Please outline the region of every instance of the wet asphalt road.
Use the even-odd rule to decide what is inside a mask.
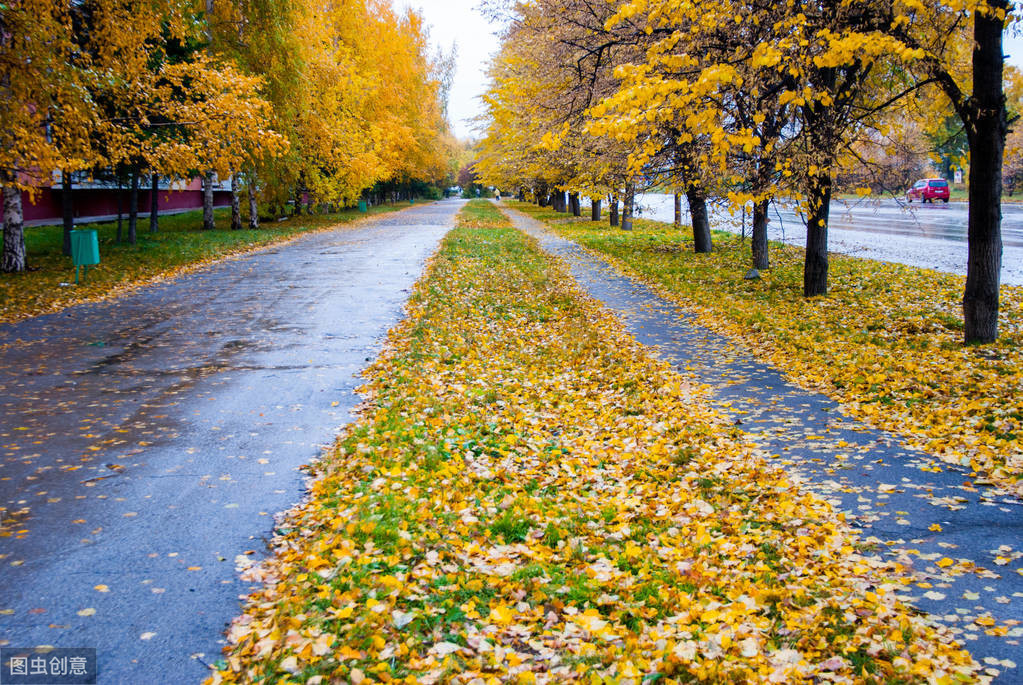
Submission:
[[[299,469],[331,442],[356,404],[357,373],[379,352],[384,334],[399,320],[407,294],[463,203],[446,201],[377,217],[359,226],[309,236],[207,269],[108,303],[90,304],[0,328],[0,645],[97,648],[101,683],[197,682],[205,676],[204,662],[219,660],[223,632],[247,590],[235,571],[236,557],[263,555],[275,514],[301,499],[305,479]]]
[[[995,683],[1023,684],[1023,502],[972,482],[967,474],[902,446],[897,436],[866,426],[844,415],[836,402],[818,393],[806,391],[787,381],[781,371],[761,363],[723,337],[696,324],[686,311],[663,299],[645,285],[615,271],[608,264],[571,241],[556,236],[536,221],[511,211],[516,226],[537,238],[545,250],[564,259],[581,287],[615,313],[639,342],[653,347],[687,377],[707,386],[717,407],[750,434],[761,449],[801,482],[847,513],[865,541],[875,541],[879,552],[908,566],[917,583],[908,586],[905,598],[950,628],[975,657],[998,674]]]
[[[953,273],[965,274],[967,258],[967,232],[968,204],[964,202],[938,203],[907,203],[890,199],[855,201],[836,201],[831,204],[829,227],[829,250],[849,255],[922,267]],[[1023,205],[1007,203],[1002,206],[1003,269],[1002,283],[1023,286]],[[774,205],[769,212],[769,239],[800,246],[805,246],[805,221],[791,209]],[[646,194],[638,198],[643,217],[668,222],[673,222],[673,197],[665,194]],[[711,206],[711,228],[741,232],[743,220],[741,214],[732,215],[723,207]],[[745,216],[745,231],[750,231],[751,216]],[[688,211],[683,197],[683,212]]]

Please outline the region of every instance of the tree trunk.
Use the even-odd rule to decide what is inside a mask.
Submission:
[[[150,217],[149,230],[151,234],[157,233],[159,229],[159,174],[154,170],[151,175],[150,202]]]
[[[213,20],[214,0],[205,0],[206,25],[204,33],[205,32],[207,43],[212,43],[213,39],[213,30],[212,26]]]
[[[256,178],[254,173],[250,173],[247,178],[247,185],[249,209],[249,216],[248,225],[250,229],[259,229],[259,219],[257,198],[256,189]]]
[[[237,173],[233,173],[231,179],[231,193],[232,197],[231,206],[231,230],[242,230],[241,210],[240,207],[241,205],[237,187]]]
[[[0,261],[0,271],[5,273],[20,272],[26,270],[26,250],[24,237],[23,212],[21,192],[13,183],[3,184],[3,252]]]
[[[213,181],[213,172],[206,172],[203,177],[203,230],[213,230],[215,227],[213,206],[214,204]]]
[[[998,335],[999,290],[1002,255],[1001,221],[1002,164],[1007,125],[1005,99],[1003,91],[1003,60],[1002,47],[1003,21],[994,16],[976,13],[974,18],[973,99],[976,109],[972,124],[967,126],[970,150],[967,278],[963,301],[965,343],[994,343]]]
[[[808,208],[804,271],[804,297],[825,296],[828,289],[828,230],[832,184],[832,167],[839,136],[834,105],[819,101],[812,101],[801,107],[804,123],[808,128],[810,149],[815,155],[815,172],[808,178],[807,200]],[[811,81],[824,92],[835,92],[838,75],[837,67],[824,66],[811,75]]]
[[[62,251],[65,256],[71,256],[71,231],[74,230],[74,208],[72,182],[71,173],[64,169],[61,174],[62,178],[62,199],[63,221],[63,240]]]
[[[591,220],[598,223],[601,219],[601,198],[591,198]]]
[[[713,248],[706,204],[706,197],[702,190],[697,188],[690,188],[686,194],[693,231],[694,239],[694,252],[702,254],[712,252]]]
[[[673,224],[676,229],[680,229],[682,222],[682,194],[677,192],[674,195],[674,219]]]
[[[131,169],[129,201],[128,242],[132,245],[137,245],[137,230],[140,177],[138,165],[133,165]]]
[[[119,245],[123,239],[123,226],[124,204],[124,193],[121,172],[117,171],[117,188],[116,192],[117,200],[117,218],[116,241]]]
[[[829,214],[832,180],[830,170],[824,170],[811,177],[808,200],[809,205],[804,270],[804,297],[810,297],[826,295],[828,284],[828,254],[827,250]]]
[[[612,227],[619,227],[619,202],[617,196],[611,196],[609,207],[609,225]]]
[[[577,217],[581,217],[581,205],[579,193],[572,193],[570,196],[570,206],[573,216]]]
[[[634,186],[631,184],[627,184],[623,206],[621,225],[622,230],[630,231],[633,230],[634,195]]]
[[[768,238],[767,233],[769,200],[765,199],[754,203],[753,210],[752,241],[752,254],[753,268],[760,270],[769,269],[768,246]]]

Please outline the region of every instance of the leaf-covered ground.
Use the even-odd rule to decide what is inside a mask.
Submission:
[[[331,229],[365,216],[356,210],[347,210],[336,214],[295,216],[287,221],[264,223],[260,229],[229,230],[229,210],[217,210],[215,214],[218,228],[212,231],[203,231],[201,210],[160,217],[159,231],[154,234],[148,232],[148,216],[139,218],[137,246],[116,242],[116,222],[83,225],[78,228],[98,230],[101,264],[88,269],[80,278],[80,285],[74,286],[75,271],[71,258],[62,254],[62,225],[25,228],[28,272],[0,274],[0,323],[14,322],[33,316],[54,312],[81,302],[101,300],[208,265],[219,260],[285,241],[310,231]],[[370,208],[371,213],[387,212],[406,207],[406,205]],[[122,230],[127,236],[127,217]]]
[[[567,273],[485,203],[472,203],[413,293],[407,320],[392,332],[388,349],[369,371],[368,400],[360,418],[321,463],[308,500],[279,519],[275,557],[245,573],[264,583],[229,630],[230,652],[211,682],[513,681],[724,682],[956,682],[969,679],[976,666],[945,632],[896,600],[893,589],[906,581],[894,568],[866,554],[842,520],[824,501],[799,489],[706,404],[702,391],[649,355],[604,310],[582,295]]]
[[[742,279],[749,266],[749,243],[732,234],[715,233],[715,253],[697,256],[692,250],[691,231],[640,219],[631,233],[587,221],[564,222],[565,215],[517,202],[516,209],[552,223],[558,232],[603,255],[657,287],[666,296],[697,311],[703,324],[744,342],[747,347],[806,386],[819,389],[841,401],[852,416],[907,437],[907,442],[952,463],[973,468],[1019,494],[1023,488],[1023,288],[1003,285],[999,340],[995,344],[977,347],[962,345],[962,277],[913,267],[831,254],[829,296],[807,300],[801,296],[803,249],[772,243],[770,268],[758,282]]]

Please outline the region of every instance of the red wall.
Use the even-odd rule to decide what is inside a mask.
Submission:
[[[117,216],[117,198],[115,189],[96,188],[73,189],[75,223]],[[34,201],[30,200],[27,191],[22,194],[25,223],[60,223],[63,216],[61,189],[43,188],[38,193]],[[182,210],[200,209],[202,205],[202,191],[197,188],[183,190],[158,190],[158,205],[160,214]],[[140,189],[138,211],[143,214],[149,214],[151,191]],[[230,191],[214,191],[214,206],[223,207],[231,205]],[[128,192],[124,190],[124,215],[128,214]]]

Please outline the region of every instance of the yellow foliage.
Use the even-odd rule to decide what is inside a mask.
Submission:
[[[964,347],[958,342],[962,324],[959,306],[963,277],[899,265],[832,255],[835,287],[827,298],[805,300],[795,287],[803,254],[800,248],[775,246],[771,272],[764,272],[764,287],[737,278],[745,267],[745,250],[738,240],[720,240],[716,254],[687,258],[682,250],[634,250],[631,239],[677,246],[680,234],[664,224],[641,222],[631,236],[616,237],[591,226],[558,226],[558,230],[607,255],[619,266],[633,271],[663,290],[664,295],[696,310],[704,324],[737,339],[808,388],[820,389],[840,401],[851,415],[905,437],[907,443],[951,463],[982,472],[1007,489],[1023,495],[1023,423],[1018,400],[1023,382],[1023,287],[1002,286],[1002,339],[988,349]]]
[[[795,486],[781,470],[769,465],[708,406],[703,392],[640,348],[615,319],[582,294],[564,269],[492,211],[473,206],[472,226],[454,230],[413,295],[409,319],[390,334],[390,346],[369,373],[370,401],[359,420],[321,466],[313,498],[292,510],[276,542],[276,556],[248,577],[266,579],[229,631],[228,659],[210,682],[249,682],[286,677],[285,672],[347,681],[361,678],[516,682],[637,682],[647,676],[710,682],[863,680],[848,654],[870,653],[874,679],[922,682],[970,678],[979,666],[944,632],[895,599],[895,566],[864,554],[855,535],[825,501]],[[309,564],[322,550],[344,551],[337,563],[313,571]],[[332,651],[319,655],[311,646],[321,633],[337,637]],[[376,524],[369,534],[356,525],[339,531],[336,521]],[[340,606],[354,609],[344,621],[332,617]],[[898,625],[900,642],[889,640]]]

